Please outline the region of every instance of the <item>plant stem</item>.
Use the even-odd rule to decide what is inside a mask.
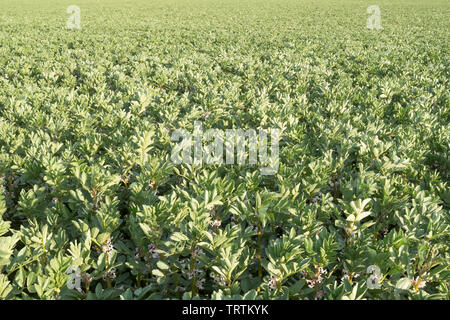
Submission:
[[[262,230],[258,225],[258,231],[257,236],[258,234],[257,243],[257,251],[258,269],[258,276],[261,280],[262,278],[262,272],[261,255],[261,246],[262,234]]]
[[[192,279],[192,286],[191,297],[193,297],[197,295],[197,288],[196,284],[197,280],[196,273],[196,261],[195,248],[195,244],[192,249],[192,261],[191,265]]]

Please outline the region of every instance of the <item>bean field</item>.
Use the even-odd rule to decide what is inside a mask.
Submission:
[[[446,0],[340,0],[149,0],[60,0],[0,0],[0,298],[9,300],[102,299],[208,299],[293,300],[370,299],[450,299],[450,127],[449,70],[450,2]],[[232,129],[279,132],[277,164],[274,174],[262,174],[259,163],[237,163],[173,162],[174,131],[194,132],[197,124],[216,133]],[[204,139],[200,151],[208,150]]]

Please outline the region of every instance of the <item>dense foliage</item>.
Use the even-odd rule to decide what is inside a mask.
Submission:
[[[227,0],[163,1],[52,1],[0,0],[0,34],[0,298],[11,299],[228,299],[450,299],[449,205],[449,8],[449,1],[379,1],[383,30],[366,30],[368,1]],[[281,130],[279,173],[264,177],[254,165],[174,165],[170,159],[172,131],[180,127],[191,131],[195,121],[203,121],[204,128],[277,128]],[[67,6],[75,4],[81,8],[81,30],[66,30]],[[67,288],[74,275],[81,277],[80,288]],[[368,287],[368,277],[375,276],[377,287]]]

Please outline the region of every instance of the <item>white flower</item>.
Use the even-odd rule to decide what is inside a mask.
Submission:
[[[197,248],[193,250],[192,255],[194,257],[196,257],[202,254],[203,254],[203,250],[199,248]]]
[[[196,285],[198,289],[204,289],[203,284],[205,281],[205,279],[200,279],[196,281]]]
[[[190,270],[188,274],[189,279],[193,279],[192,278],[197,276],[197,275],[201,274],[201,270],[195,269],[191,270]]]
[[[314,288],[314,287],[316,283],[316,281],[314,280],[306,280],[309,288]]]
[[[280,278],[276,276],[272,275],[268,283],[269,289],[273,290],[277,289],[279,281],[280,281]]]
[[[106,280],[107,278],[112,279],[116,278],[115,270],[116,272],[115,268],[113,268],[109,270],[103,275],[103,280]]]
[[[221,225],[221,221],[217,220],[212,221],[210,222],[211,226],[216,227],[220,227]]]
[[[326,275],[327,274],[327,270],[321,267],[318,268],[319,274],[323,274]]]
[[[109,257],[114,249],[113,245],[112,244],[110,239],[108,239],[106,243],[102,246],[102,252],[106,253]]]
[[[224,277],[220,275],[214,274],[216,273],[211,273],[210,275],[213,280],[220,285],[224,286],[225,284],[226,286],[226,281],[225,277]]]
[[[157,249],[157,247],[152,243],[151,242],[148,246],[148,250],[152,258],[159,259],[159,253],[155,252]],[[147,258],[146,262],[148,260]]]

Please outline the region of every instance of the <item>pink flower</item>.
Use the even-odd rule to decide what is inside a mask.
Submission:
[[[323,290],[319,290],[316,295],[316,298],[317,300],[322,299],[325,294],[325,291]]]
[[[417,283],[418,283],[418,284],[417,288],[421,288],[420,289],[425,287],[426,283],[427,282],[419,278],[419,276],[417,276],[414,280],[414,277],[411,281],[412,285],[415,287]]]

